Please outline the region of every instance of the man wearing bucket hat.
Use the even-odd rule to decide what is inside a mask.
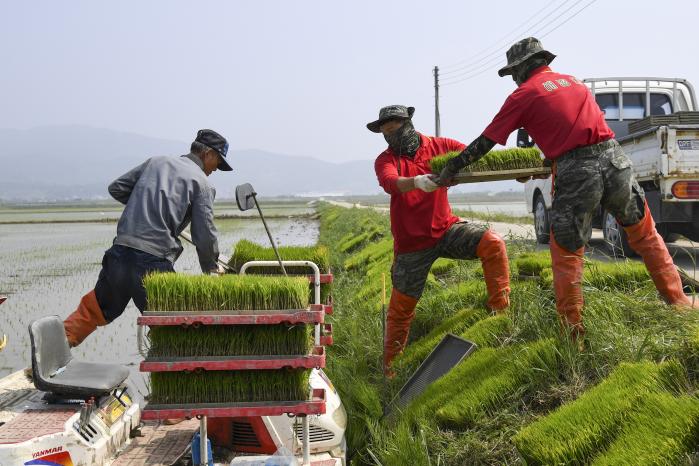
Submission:
[[[392,270],[392,291],[387,317],[386,335],[384,342],[384,370],[387,375],[393,375],[390,367],[393,359],[405,347],[417,303],[423,291],[430,268],[437,258],[468,259],[481,258],[489,298],[487,304],[492,311],[501,312],[509,306],[509,269],[505,243],[497,234],[483,225],[464,222],[453,214],[448,201],[446,187],[440,187],[433,181],[429,161],[435,156],[464,149],[464,144],[451,139],[425,136],[414,129],[411,119],[415,108],[393,105],[381,109],[377,120],[366,125],[373,133],[382,133],[389,147],[375,160],[375,169],[379,184],[391,196],[390,213],[395,255]]]
[[[552,259],[557,310],[562,324],[575,340],[585,332],[582,320],[583,297],[581,288],[584,246],[591,234],[591,220],[594,209],[600,204],[614,215],[627,234],[630,246],[642,257],[656,287],[667,303],[682,308],[696,307],[683,292],[680,277],[661,237],[657,232],[642,190],[632,173],[631,162],[617,142],[593,96],[584,83],[572,76],[554,72],[548,66],[556,56],[544,48],[538,39],[530,37],[514,44],[507,52],[507,65],[498,71],[499,76],[511,75],[518,87],[507,99],[498,114],[478,138],[440,173],[438,183],[448,185],[459,170],[479,159],[497,143],[504,145],[510,133],[522,127],[531,135],[552,165],[554,176],[553,206],[550,213],[551,227],[550,247]]]
[[[147,273],[155,271],[174,271],[173,265],[183,249],[178,238],[181,232],[191,223],[191,236],[196,248],[203,273],[219,272],[217,233],[213,220],[214,189],[206,179],[215,170],[232,171],[226,159],[229,144],[220,134],[206,128],[198,132],[188,154],[178,157],[152,157],[112,182],[109,187],[110,195],[125,206],[117,227],[117,234],[110,249],[106,251],[102,261],[102,269],[94,289],[84,295],[77,309],[63,322],[70,346],[77,346],[99,326],[107,325],[121,315],[132,298],[139,311],[145,310],[146,298],[142,280]]]

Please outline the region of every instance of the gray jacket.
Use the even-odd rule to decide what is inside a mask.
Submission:
[[[203,169],[203,162],[192,153],[178,157],[153,157],[112,182],[107,189],[113,198],[126,205],[118,223],[116,236],[114,243],[143,251],[168,260],[174,263],[183,249],[178,237],[191,221],[191,235],[197,251],[202,272],[216,271],[219,252],[216,229],[213,220],[213,206],[215,191],[209,184]]]

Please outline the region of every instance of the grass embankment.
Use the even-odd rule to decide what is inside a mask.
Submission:
[[[551,268],[548,253],[533,253],[534,245],[519,241],[507,244],[513,272],[511,307],[506,316],[490,316],[485,309],[486,293],[479,261],[440,260],[435,264],[412,326],[408,349],[396,362],[397,377],[384,387],[381,372],[381,281],[384,274],[390,295],[390,270],[393,254],[387,215],[363,209],[346,209],[322,207],[320,242],[329,248],[335,276],[334,346],[328,348],[328,371],[349,413],[348,442],[355,464],[410,465],[520,464],[570,464],[687,464],[696,456],[697,428],[697,405],[699,337],[697,314],[676,312],[661,302],[642,265],[636,262],[610,263],[586,261],[583,286],[585,290],[586,349],[581,353],[560,334],[551,285]],[[447,332],[475,341],[480,348],[401,411],[382,420],[382,408],[392,399],[410,374]],[[342,253],[339,246],[343,240],[375,229],[383,230],[384,235]]]

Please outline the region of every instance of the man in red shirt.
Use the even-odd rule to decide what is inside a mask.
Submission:
[[[440,174],[438,182],[446,186],[459,170],[482,157],[497,143],[505,144],[510,133],[521,127],[528,131],[548,160],[552,161],[554,177],[553,205],[550,213],[551,225],[550,247],[554,274],[554,289],[559,316],[563,324],[567,324],[574,339],[584,333],[582,318],[583,297],[581,288],[584,246],[590,238],[592,213],[599,204],[613,214],[626,231],[630,245],[643,259],[658,290],[667,303],[681,307],[693,307],[692,303],[683,292],[679,275],[663,241],[657,232],[642,190],[632,173],[631,162],[617,142],[592,94],[582,82],[572,76],[554,72],[548,66],[556,56],[544,49],[538,40],[530,37],[514,44],[507,52],[508,65],[499,70],[500,77],[511,74],[518,87],[509,97],[491,123],[475,141],[456,158],[452,159]]]
[[[433,180],[429,162],[433,157],[452,151],[462,151],[465,146],[460,142],[450,139],[424,136],[415,130],[411,120],[415,108],[396,105],[381,108],[378,120],[366,125],[369,130],[383,134],[389,146],[375,161],[375,170],[380,186],[391,196],[390,213],[395,255],[392,270],[392,291],[387,318],[386,337],[384,343],[384,371],[391,376],[390,366],[393,359],[406,345],[411,322],[415,315],[415,307],[423,291],[430,268],[437,258],[470,259],[481,258],[489,298],[487,306],[498,313],[509,306],[509,269],[505,244],[501,237],[483,225],[464,222],[451,213],[446,187],[440,187]]]

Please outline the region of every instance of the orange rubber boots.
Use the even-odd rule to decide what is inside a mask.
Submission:
[[[108,325],[105,319],[96,297],[94,289],[83,296],[76,310],[65,319],[64,323],[65,331],[70,347],[74,347],[78,345],[99,326]]]
[[[509,305],[509,300],[510,288],[509,284],[510,276],[507,254],[505,243],[499,235],[491,230],[487,230],[484,234],[479,243],[476,250],[476,255],[480,258],[482,265],[485,280],[489,298],[487,304],[488,308],[497,313],[504,311]]]
[[[410,296],[404,294],[393,287],[387,315],[386,330],[386,334],[384,342],[384,353],[383,357],[384,373],[389,376],[392,376],[390,369],[391,364],[394,358],[405,348],[409,333],[411,323],[415,315],[415,308],[418,300]]]
[[[680,276],[663,240],[656,230],[654,222],[646,202],[643,217],[640,222],[634,225],[623,227],[627,235],[629,244],[633,250],[641,256],[659,293],[668,304],[685,308],[699,308],[699,304],[693,302],[684,294]]]
[[[584,248],[571,252],[560,246],[551,233],[550,242],[550,248],[552,263],[554,292],[556,300],[556,306],[563,331],[570,332],[571,339],[575,340],[584,334],[584,327],[582,321],[583,299],[582,288],[583,262]]]

